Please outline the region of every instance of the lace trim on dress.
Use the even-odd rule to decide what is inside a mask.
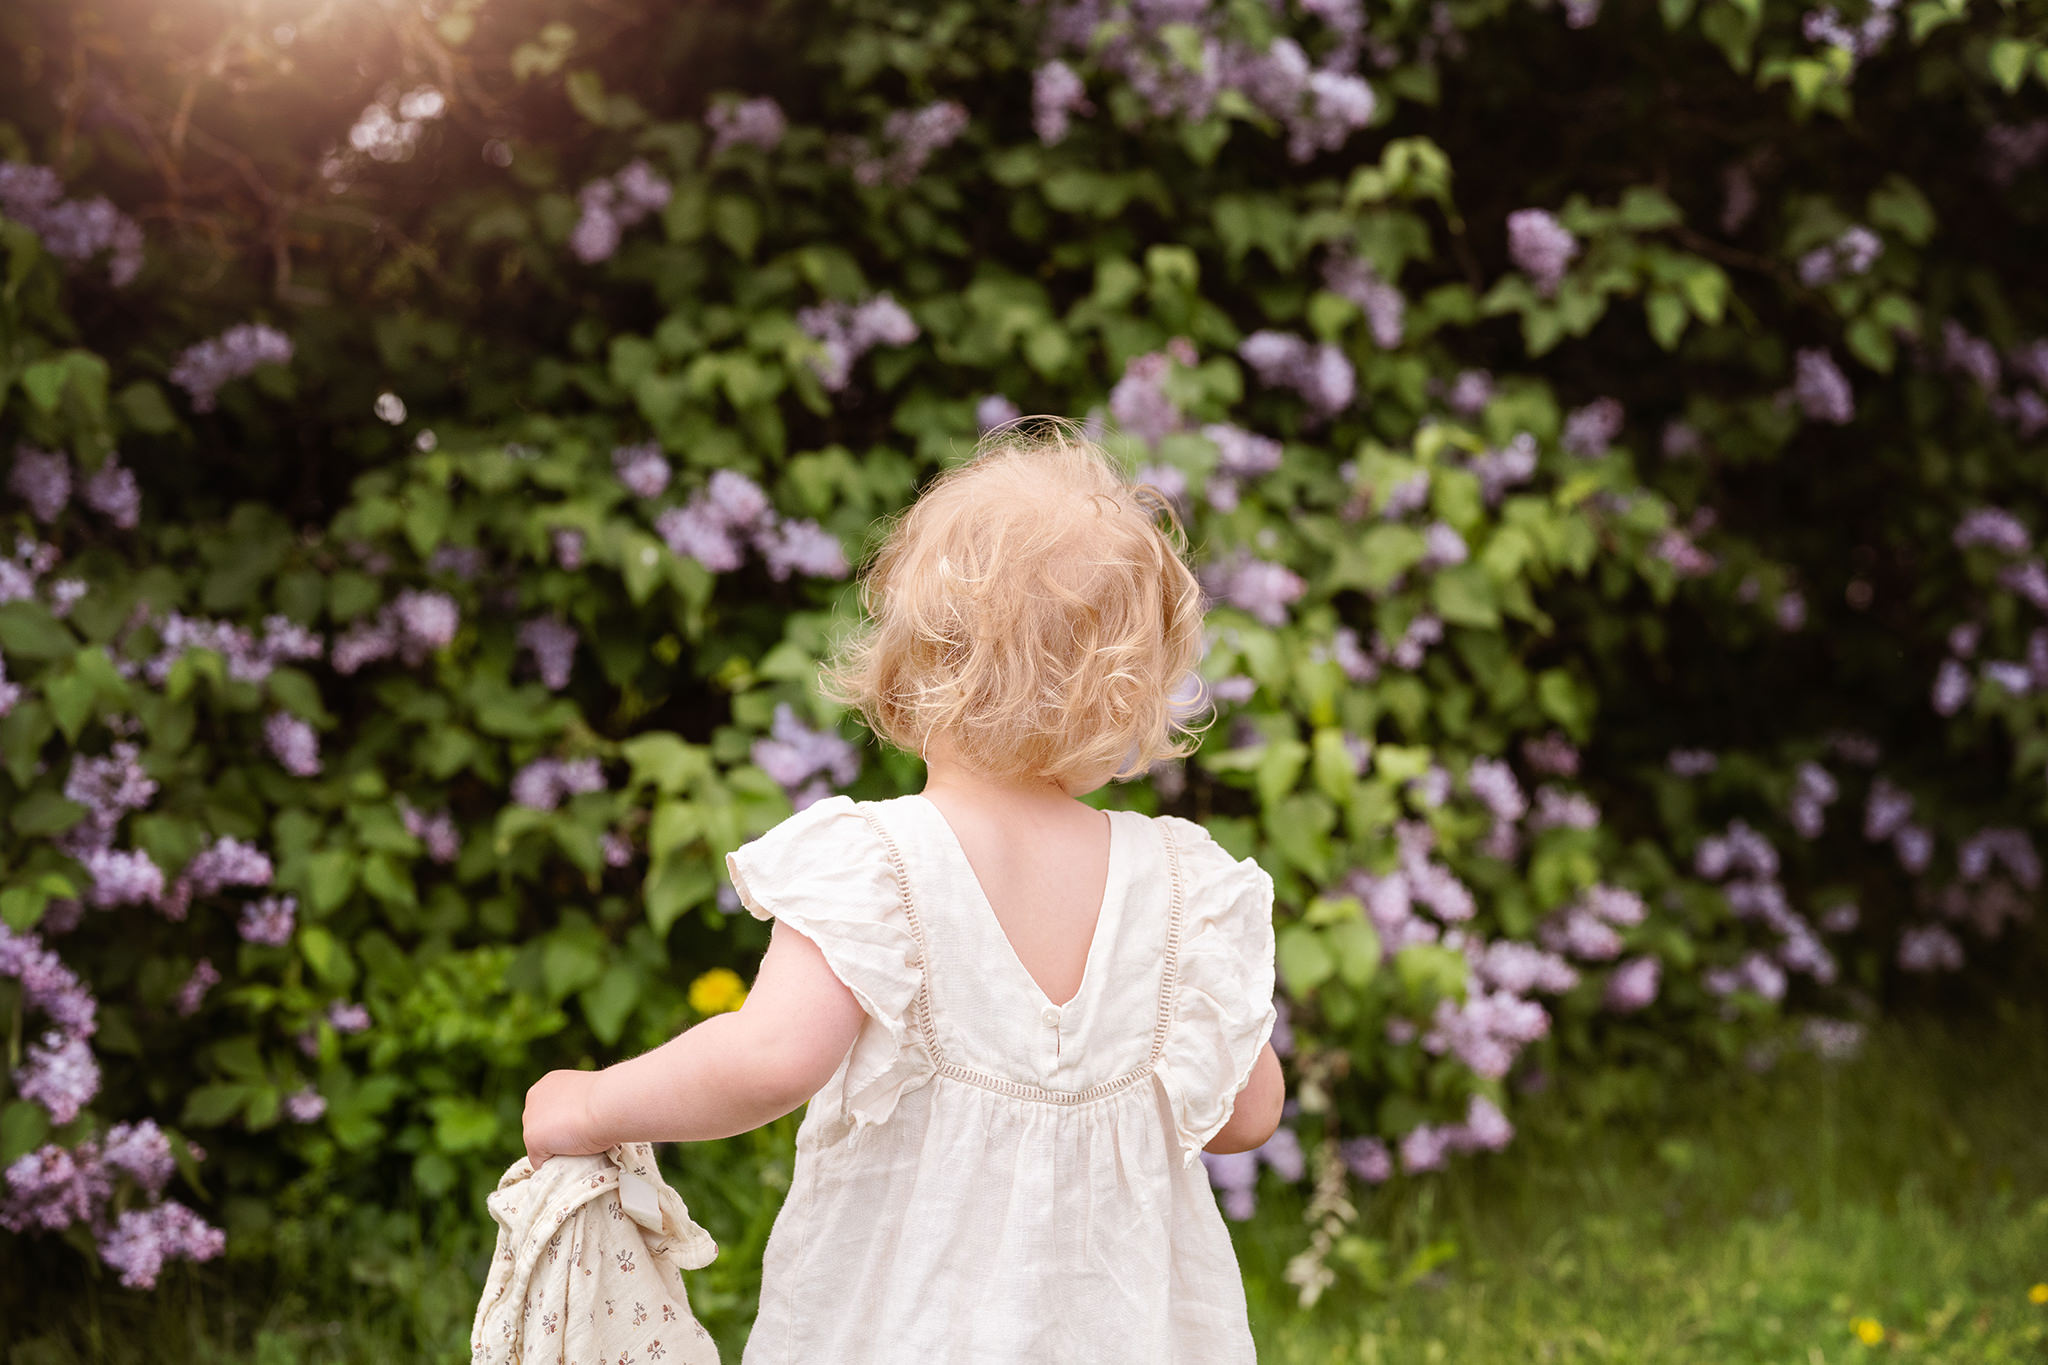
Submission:
[[[1114,1095],[1151,1076],[1163,1056],[1178,999],[1178,958],[1184,902],[1184,887],[1179,846],[1168,827],[1154,823],[1168,854],[1170,901],[1159,1002],[1152,1046],[1145,1062],[1129,1073],[1079,1091],[1058,1091],[1009,1080],[946,1059],[932,1023],[928,972],[922,972],[913,1006],[916,1038],[938,1074],[1022,1100],[1065,1105],[1083,1104]],[[886,850],[921,962],[928,961],[928,948],[900,848],[887,828],[867,809],[861,813]]]

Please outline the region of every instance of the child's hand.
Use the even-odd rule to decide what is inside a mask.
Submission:
[[[555,1070],[546,1074],[528,1090],[523,1119],[525,1149],[531,1166],[537,1169],[549,1156],[593,1154],[603,1152],[611,1145],[594,1135],[590,1109],[590,1095],[597,1073],[577,1070]]]

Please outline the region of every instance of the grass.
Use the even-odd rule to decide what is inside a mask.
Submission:
[[[1765,1075],[1726,1075],[1694,1088],[1688,1115],[1656,1129],[1593,1128],[1539,1115],[1509,1155],[1440,1180],[1431,1235],[1449,1235],[1462,1254],[1405,1291],[1368,1295],[1341,1282],[1306,1312],[1280,1274],[1299,1239],[1294,1198],[1246,1229],[1240,1247],[1262,1360],[1270,1365],[1322,1365],[1326,1362],[1602,1365],[1834,1365],[1891,1360],[1983,1365],[2048,1361],[2048,1306],[2029,1297],[2048,1277],[2048,1025],[2038,1011],[2014,1011],[1960,1030],[1928,1023],[1879,1029],[1861,1058],[1842,1067],[1789,1057]],[[1418,1245],[1416,1196],[1400,1193],[1360,1212],[1362,1228],[1401,1256]]]
[[[2048,1305],[2029,1301],[2029,1288],[2048,1281],[2048,1014],[2035,1007],[1966,1025],[1895,1024],[1876,1030],[1862,1058],[1834,1067],[1797,1054],[1762,1074],[1726,1074],[1697,1082],[1660,1117],[1604,1126],[1571,1121],[1561,1100],[1519,1111],[1525,1131],[1506,1155],[1464,1165],[1428,1186],[1384,1191],[1362,1205],[1358,1230],[1401,1265],[1448,1238],[1457,1254],[1407,1287],[1369,1292],[1347,1273],[1312,1308],[1302,1309],[1281,1271],[1303,1240],[1300,1194],[1269,1188],[1258,1218],[1233,1227],[1264,1365],[1509,1365],[1873,1365],[1880,1361],[2048,1365]],[[151,1297],[77,1282],[58,1312],[38,1311],[33,1335],[0,1313],[0,1357],[8,1365],[149,1361],[153,1365],[301,1365],[441,1358],[414,1344],[425,1321],[458,1359],[475,1292],[465,1268],[421,1259],[384,1266],[385,1291],[303,1284],[261,1287],[220,1276],[180,1275]],[[736,1361],[747,1304],[704,1312]]]

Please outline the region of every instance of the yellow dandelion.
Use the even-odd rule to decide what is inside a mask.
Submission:
[[[746,997],[747,991],[739,976],[729,969],[720,967],[705,972],[692,982],[688,991],[688,1002],[693,1010],[701,1014],[710,1015],[739,1009]]]
[[[1851,1320],[1851,1327],[1858,1340],[1867,1346],[1876,1346],[1882,1343],[1885,1337],[1885,1332],[1881,1324],[1874,1319],[1866,1317],[1858,1317]]]
[[[2028,1298],[2031,1303],[2037,1305],[2048,1305],[2048,1282],[2034,1284],[2028,1291]]]

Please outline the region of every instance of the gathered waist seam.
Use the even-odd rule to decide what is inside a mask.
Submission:
[[[1170,898],[1152,1042],[1146,1062],[1127,1074],[1077,1092],[1057,1091],[1000,1077],[946,1059],[933,1021],[929,987],[929,948],[900,848],[886,824],[865,804],[860,813],[885,850],[898,887],[901,906],[923,968],[912,1004],[913,1034],[936,1074],[1015,1098],[1058,1105],[1083,1104],[1121,1092],[1154,1074],[1163,1056],[1179,997],[1178,962],[1185,902],[1184,883],[1179,846],[1170,829],[1154,824],[1168,857]]]

